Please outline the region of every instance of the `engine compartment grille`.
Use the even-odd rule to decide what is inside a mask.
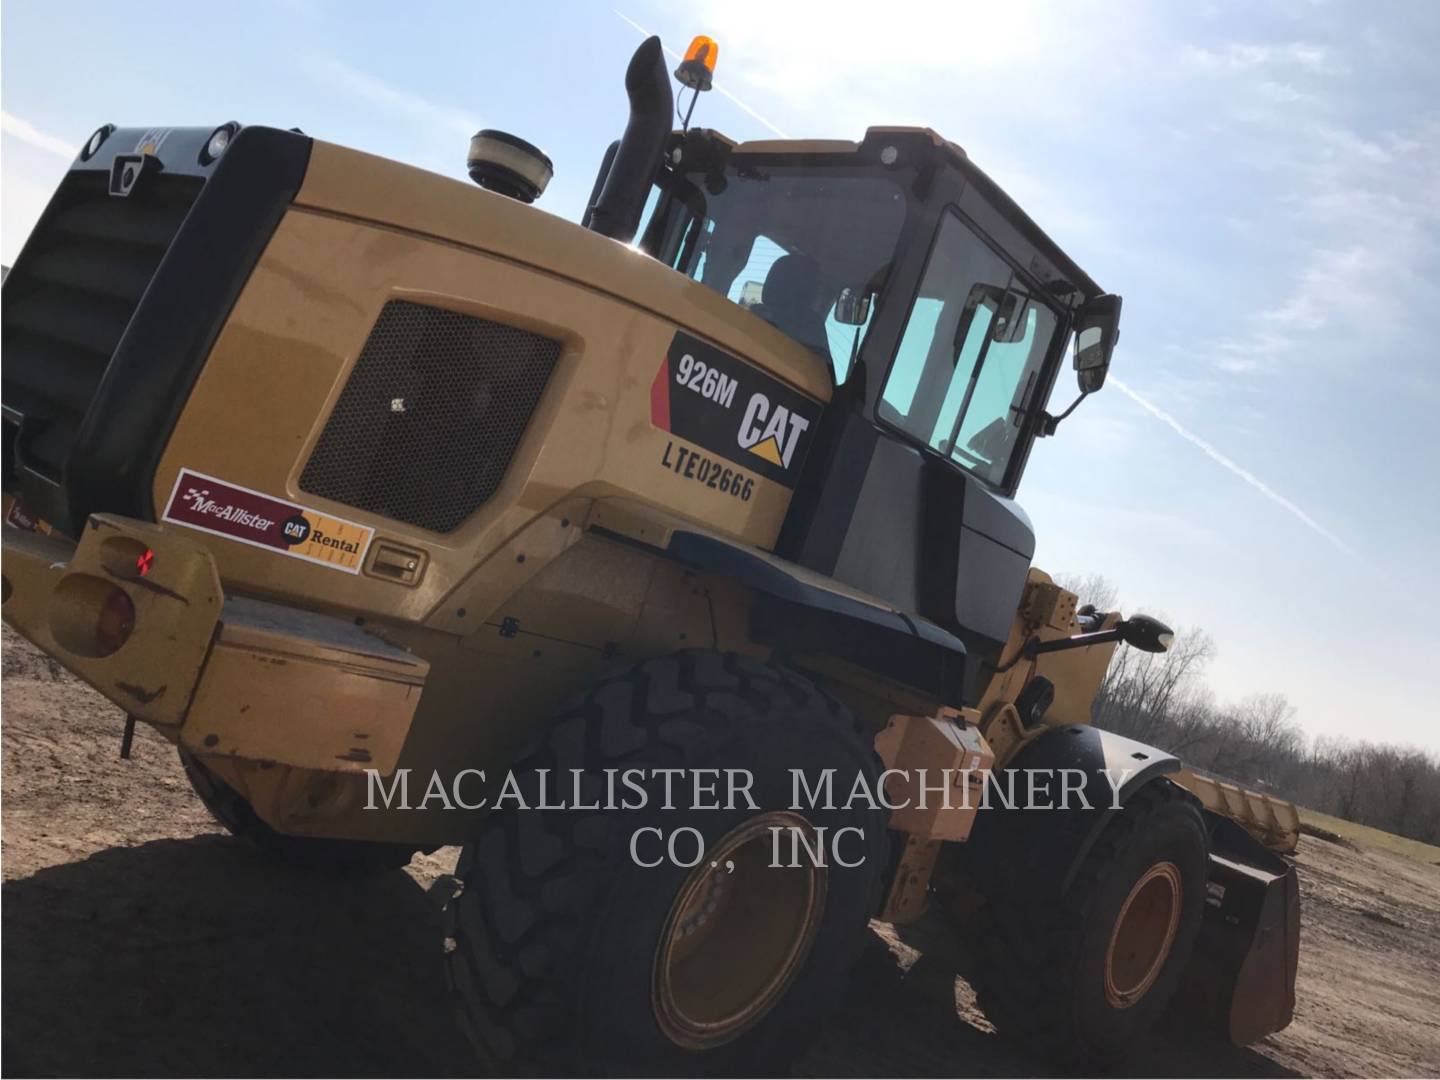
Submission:
[[[436,532],[451,532],[497,491],[560,356],[561,342],[521,328],[408,301],[394,300],[385,305],[302,474],[299,486],[309,493]]]
[[[3,401],[26,418],[25,465],[59,483],[82,422],[109,363],[159,265],[205,183],[198,175],[160,175],[135,198],[110,197],[105,172],[73,171],[67,175],[27,244],[23,258],[5,281],[0,346],[4,352]]]

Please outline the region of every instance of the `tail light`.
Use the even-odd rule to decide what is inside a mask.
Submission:
[[[51,595],[49,610],[49,628],[56,643],[63,649],[79,657],[98,659],[112,655],[125,645],[134,630],[136,615],[134,603],[124,589],[98,576],[85,573],[74,573],[65,576]]]
[[[135,609],[130,597],[121,589],[113,588],[101,607],[95,630],[95,641],[99,657],[108,656],[119,650],[126,642],[133,631],[135,620]]]

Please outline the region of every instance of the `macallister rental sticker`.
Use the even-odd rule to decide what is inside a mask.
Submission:
[[[651,387],[651,420],[655,426],[728,461],[793,489],[821,411],[820,405],[760,370],[683,332],[676,333]],[[749,477],[671,441],[662,456],[662,466],[747,500],[753,485]]]
[[[353,574],[359,572],[374,529],[186,469],[180,471],[162,519]]]

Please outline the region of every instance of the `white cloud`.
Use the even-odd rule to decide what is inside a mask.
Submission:
[[[1351,53],[1302,42],[1269,46],[1232,44],[1219,49],[1185,49],[1192,80],[1202,77],[1210,99],[1207,108],[1220,125],[1214,135],[1217,161],[1229,167],[1224,181],[1250,205],[1269,208],[1226,244],[1267,269],[1224,334],[1200,350],[1224,373],[1266,372],[1301,352],[1310,364],[1343,354],[1360,342],[1373,349],[1417,332],[1421,314],[1440,302],[1433,271],[1440,243],[1435,226],[1440,220],[1440,119],[1434,111],[1392,108],[1375,114],[1365,90],[1351,78],[1319,80],[1313,76],[1348,72]]]
[[[1209,359],[1223,372],[1237,374],[1259,370],[1276,358],[1290,351],[1295,343],[1290,335],[1268,330],[1262,330],[1247,337],[1221,339]]]
[[[1186,47],[1181,54],[1189,66],[1203,70],[1222,71],[1238,71],[1277,66],[1290,66],[1317,71],[1333,70],[1333,66],[1328,49],[1302,40],[1283,44],[1261,44],[1245,42],[1231,42],[1219,48]]]
[[[1395,161],[1395,152],[1410,148],[1417,148],[1419,144],[1408,139],[1391,139],[1392,146],[1388,147],[1377,141],[1365,138],[1350,130],[1339,126],[1320,125],[1313,131],[1320,141],[1322,153],[1345,162],[1357,159],[1380,165],[1390,165]]]
[[[1386,287],[1394,257],[1373,245],[1358,243],[1340,250],[1315,252],[1295,291],[1279,308],[1265,314],[1266,319],[1283,327],[1307,331],[1319,330],[1337,318],[1382,325],[1401,316],[1402,312],[1394,292]]]
[[[953,83],[986,76],[1003,77],[1018,68],[1044,70],[1037,57],[1068,57],[1075,40],[1075,25],[1056,18],[1052,7],[1038,0],[1013,0],[1003,5],[958,3],[953,0],[927,0],[881,14],[866,0],[832,0],[820,10],[811,5],[780,2],[767,4],[760,19],[753,8],[723,0],[703,0],[692,20],[721,42],[721,65],[730,65],[736,79],[790,108],[849,110],[856,100],[880,97],[883,88],[935,79]]]
[[[319,56],[307,62],[307,70],[316,81],[347,96],[388,110],[395,114],[446,133],[463,135],[467,140],[482,126],[478,118],[467,110],[432,101],[420,95],[394,85],[379,77],[355,68],[333,56]]]
[[[1260,93],[1271,101],[1281,104],[1291,104],[1299,102],[1313,100],[1312,96],[1299,91],[1291,83],[1266,80],[1259,84],[1258,89]]]
[[[13,265],[27,237],[47,205],[64,171],[62,166],[53,177],[39,178],[17,172],[11,160],[7,157],[3,182],[3,196],[0,200],[0,259],[6,267]]]
[[[79,146],[59,137],[41,131],[28,122],[7,112],[0,112],[0,129],[32,146],[67,159],[73,159],[79,150]]]

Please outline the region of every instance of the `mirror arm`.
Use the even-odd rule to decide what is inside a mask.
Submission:
[[[1041,416],[1041,428],[1039,432],[1040,437],[1045,437],[1053,435],[1061,422],[1070,416],[1083,400],[1091,393],[1087,391],[1081,393],[1058,417],[1042,411]]]
[[[1110,629],[1091,632],[1044,642],[1036,641],[1028,649],[1031,656],[1103,644],[1120,643],[1124,641],[1122,626],[1117,626]]]
[[[1109,629],[1090,632],[1044,642],[1034,635],[1025,640],[1015,654],[1007,661],[997,664],[985,663],[985,667],[996,674],[1006,673],[1022,661],[1033,661],[1042,654],[1098,645],[1124,642],[1122,627],[1118,625]]]

